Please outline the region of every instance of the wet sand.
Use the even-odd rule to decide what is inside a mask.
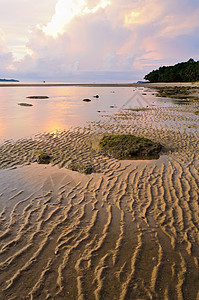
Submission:
[[[120,110],[112,116],[104,113],[103,121],[89,123],[83,128],[76,128],[66,131],[39,134],[34,138],[20,140],[16,142],[8,141],[1,145],[0,158],[0,223],[1,227],[0,238],[0,299],[160,299],[199,299],[199,266],[198,201],[199,197],[198,118],[194,113],[198,108],[198,102],[167,107],[151,107],[147,110],[136,111],[128,110]],[[150,161],[120,161],[102,156],[96,149],[98,137],[109,133],[129,133],[146,137],[163,145],[163,150],[159,159]],[[70,162],[93,166],[94,173],[86,175],[68,170],[67,167]],[[38,165],[35,160],[39,151],[49,152],[53,158],[51,165]]]

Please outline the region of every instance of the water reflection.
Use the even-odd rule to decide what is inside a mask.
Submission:
[[[98,111],[105,111],[109,113],[113,113],[131,99],[131,107],[136,107],[139,105],[145,107],[147,103],[154,103],[158,105],[158,99],[153,96],[150,92],[146,92],[144,97],[141,97],[141,100],[137,101],[136,98],[132,97],[134,93],[142,93],[144,89],[137,89],[130,87],[113,87],[30,87],[0,87],[0,141],[7,139],[16,139],[33,135],[40,132],[53,131],[67,129],[74,126],[83,126],[88,121],[99,120],[101,116]],[[49,96],[49,99],[29,99],[28,96]],[[19,106],[20,102],[33,104],[33,106],[29,107]],[[92,101],[88,103],[81,101],[85,98],[89,98]],[[99,95],[99,98],[95,98],[94,95]],[[109,107],[116,107],[114,109]]]

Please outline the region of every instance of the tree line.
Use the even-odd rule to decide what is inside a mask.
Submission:
[[[193,61],[195,60],[191,58],[186,62],[179,63],[173,66],[165,66],[161,67],[157,70],[154,70],[146,75],[145,75],[144,79],[149,81],[152,82],[194,82],[199,81],[199,61]]]

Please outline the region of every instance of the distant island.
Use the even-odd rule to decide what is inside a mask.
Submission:
[[[19,80],[11,79],[0,79],[0,82],[19,82]]]
[[[193,61],[195,60],[191,58],[186,62],[182,62],[177,64],[173,66],[165,66],[161,67],[157,70],[154,70],[145,76],[144,79],[149,81],[152,82],[194,82],[199,81],[199,61]]]

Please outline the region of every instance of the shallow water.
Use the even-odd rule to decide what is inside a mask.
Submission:
[[[57,130],[69,129],[70,127],[83,126],[87,122],[101,119],[102,114],[107,113],[111,114],[123,107],[132,108],[141,108],[149,106],[160,106],[170,105],[171,101],[155,97],[153,92],[143,88],[123,87],[78,87],[70,86],[68,87],[0,87],[0,142],[9,139],[17,139],[27,137],[42,132],[54,132]],[[27,96],[37,96],[49,96],[49,99],[28,99]],[[17,103],[28,103],[34,105],[28,107],[20,106]],[[81,101],[85,98],[89,98],[92,101],[88,103]],[[92,97],[99,94],[99,98]]]

